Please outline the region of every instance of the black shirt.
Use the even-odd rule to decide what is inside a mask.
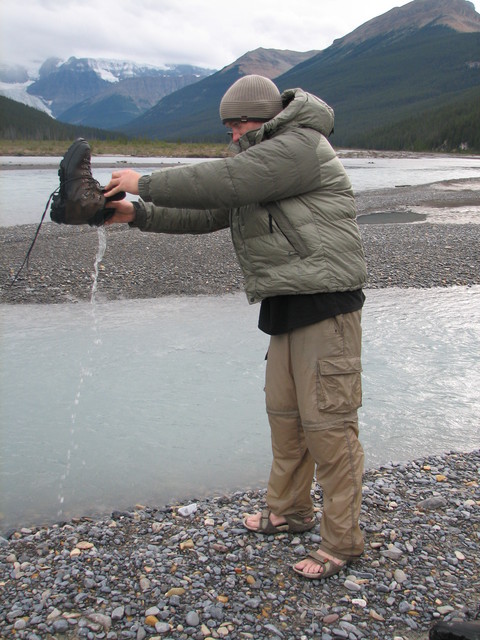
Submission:
[[[362,308],[365,298],[362,289],[353,291],[309,294],[276,296],[264,299],[261,303],[258,325],[259,329],[269,335],[277,335],[342,314],[356,311]]]

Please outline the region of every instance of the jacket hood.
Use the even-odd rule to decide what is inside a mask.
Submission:
[[[265,138],[272,137],[280,129],[287,127],[304,127],[314,129],[326,137],[330,136],[334,128],[334,110],[326,103],[318,97],[299,88],[285,90],[282,95],[283,110],[273,118],[264,124],[258,129],[248,132],[236,143],[231,143],[230,148],[235,154],[245,150],[251,146],[260,142]]]
[[[334,112],[332,108],[322,100],[314,95],[304,91],[301,89],[298,88],[285,90],[282,94],[282,102],[284,106],[283,110],[262,127],[264,134],[269,136],[281,127],[291,124],[295,126],[305,127],[313,129],[328,137],[333,132],[334,124]]]

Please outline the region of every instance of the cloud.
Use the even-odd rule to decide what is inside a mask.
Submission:
[[[169,63],[185,63],[218,69],[229,64],[248,51],[261,47],[303,51],[326,48],[337,38],[345,35],[368,20],[384,13],[395,6],[406,4],[406,0],[371,0],[367,3],[356,0],[261,0],[244,0],[239,4],[216,0],[84,0],[32,0],[24,2],[17,0],[3,0],[0,4],[1,62],[24,65],[31,69],[50,57],[68,58],[72,56],[119,59],[158,65]]]

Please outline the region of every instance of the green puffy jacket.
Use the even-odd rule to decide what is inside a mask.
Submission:
[[[318,98],[299,89],[292,89],[281,94],[285,108],[270,121],[241,137],[238,154],[228,158],[161,170],[140,178],[139,190],[142,201],[137,206],[137,217],[134,225],[145,231],[172,233],[206,233],[230,227],[232,239],[245,280],[245,289],[250,304],[275,295],[347,291],[361,288],[366,282],[366,269],[360,233],[355,218],[355,203],[350,181],[341,163],[325,137],[333,131],[333,110]]]

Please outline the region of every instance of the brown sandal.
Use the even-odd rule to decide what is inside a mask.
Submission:
[[[244,526],[250,531],[266,535],[273,535],[283,533],[299,533],[311,530],[315,525],[315,520],[312,518],[310,522],[305,522],[303,518],[297,515],[292,515],[284,516],[286,522],[278,525],[273,525],[270,519],[271,509],[264,509],[261,513],[261,519],[258,528],[254,528],[247,525],[247,517],[243,521]]]
[[[314,573],[310,573],[297,569],[295,565],[292,566],[293,570],[298,574],[307,579],[316,580],[323,580],[339,573],[351,562],[349,561],[341,561],[339,564],[314,551],[313,551],[308,554],[308,558],[312,558],[316,564],[322,567],[322,571]]]

